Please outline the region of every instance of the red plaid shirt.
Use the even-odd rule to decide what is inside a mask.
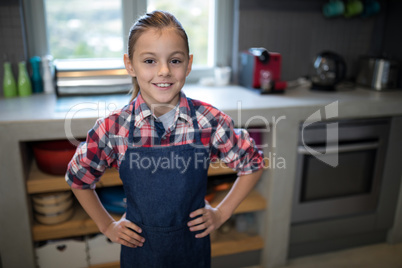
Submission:
[[[132,110],[134,104],[134,146],[149,147],[154,146],[174,146],[194,143],[194,129],[188,101],[184,93],[181,93],[179,104],[176,108],[174,124],[168,128],[160,140],[154,124],[153,115],[151,111],[140,95],[134,101],[120,109],[113,112],[107,117],[97,120],[94,127],[88,133],[86,142],[81,143],[69,165],[66,175],[66,181],[71,187],[83,189],[94,189],[96,185],[106,168],[114,167],[118,169],[127,149],[130,123],[132,119]],[[220,159],[233,169],[238,171],[239,176],[251,173],[263,167],[263,153],[257,149],[253,140],[245,130],[234,128],[234,123],[230,117],[214,107],[198,100],[192,100],[201,134],[201,141],[210,151],[210,159]]]

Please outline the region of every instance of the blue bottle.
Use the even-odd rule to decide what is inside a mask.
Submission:
[[[41,58],[37,56],[35,56],[30,59],[30,63],[32,68],[32,73],[31,78],[33,93],[39,93],[43,92],[43,82],[40,70],[41,62]]]

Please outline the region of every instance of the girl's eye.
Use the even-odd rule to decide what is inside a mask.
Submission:
[[[177,64],[181,63],[181,60],[177,59],[174,59],[170,61],[172,62],[170,63]]]
[[[144,63],[149,64],[151,64],[155,62],[154,60],[148,59],[144,61]]]

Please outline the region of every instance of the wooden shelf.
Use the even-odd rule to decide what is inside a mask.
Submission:
[[[235,214],[250,212],[259,211],[266,209],[266,201],[256,190],[252,190],[248,195],[244,201],[237,207],[234,213]],[[212,207],[216,207],[223,199],[226,195],[227,195],[228,191],[222,191],[217,193],[217,194],[210,204],[211,204]]]
[[[49,225],[42,224],[36,221],[33,222],[32,228],[33,240],[36,241],[59,239],[67,237],[78,236],[96,233],[99,233],[99,230],[96,225],[93,221],[87,214],[80,205],[77,204],[75,207],[75,211],[73,217],[65,222],[59,224]],[[117,220],[122,216],[116,215],[111,215]]]
[[[100,232],[95,224],[81,207],[82,206],[77,205],[73,216],[70,220],[60,224],[52,225],[46,225],[34,222],[32,229],[33,239],[34,241],[38,241],[54,239],[58,239],[66,237],[83,235]],[[236,210],[235,213],[242,213],[262,210],[266,208],[266,203],[263,197],[259,193],[254,190],[248,196],[240,205]],[[225,193],[221,191],[210,205],[215,206],[219,201],[223,199]],[[114,219],[119,219],[120,215],[113,215]]]
[[[66,191],[70,190],[70,186],[66,182],[64,176],[52,175],[42,172],[37,166],[35,162],[34,162],[31,167],[27,182],[27,190],[28,194],[44,193],[49,192]],[[107,187],[111,186],[122,185],[122,183],[119,177],[118,171],[114,169],[107,169],[103,175],[101,181],[97,183],[97,187]]]
[[[245,233],[241,233],[234,231],[236,230],[232,230],[226,234],[218,234],[216,239],[211,243],[211,256],[215,257],[227,255],[236,254],[249,251],[259,250],[264,247],[264,242],[262,237],[256,235],[252,236]]]
[[[35,161],[33,161],[26,185],[28,194],[44,193],[49,192],[65,191],[70,190],[69,186],[65,181],[64,176],[51,175],[43,172],[38,168]],[[107,169],[103,175],[100,181],[96,184],[98,188],[101,187],[108,187],[113,186],[122,185],[122,182],[119,177],[118,171],[115,169]],[[208,176],[212,176],[226,174],[235,174],[236,172],[229,168],[223,163],[212,163],[208,172]]]
[[[112,262],[114,263],[109,263],[94,265],[89,266],[89,268],[120,268],[120,262]]]

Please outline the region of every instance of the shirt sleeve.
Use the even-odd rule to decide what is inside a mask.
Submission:
[[[215,133],[212,138],[212,143],[213,151],[217,151],[217,157],[227,164],[228,167],[238,171],[238,176],[250,174],[264,167],[264,157],[263,152],[258,149],[254,141],[245,129],[235,128],[233,120],[228,116],[226,114],[222,113],[217,124]]]
[[[95,189],[95,185],[103,174],[105,169],[115,165],[116,161],[114,151],[111,143],[109,139],[107,121],[104,119],[98,119],[92,129],[88,132],[86,140],[78,146],[75,154],[68,165],[68,167],[65,178],[70,187],[80,189]]]

